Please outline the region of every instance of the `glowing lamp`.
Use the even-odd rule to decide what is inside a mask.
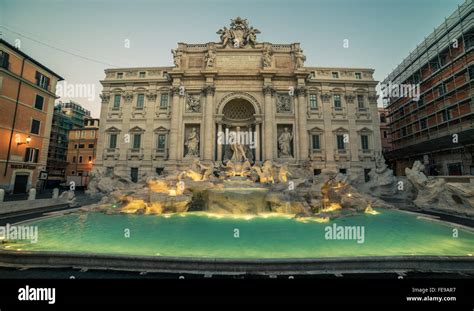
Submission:
[[[20,135],[18,133],[16,136],[16,141],[17,145],[29,144],[31,141],[31,137],[28,135],[26,139],[26,141],[21,141]]]

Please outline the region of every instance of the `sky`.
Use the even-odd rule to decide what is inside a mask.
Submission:
[[[256,37],[259,42],[286,43],[300,42],[307,59],[305,66],[375,68],[374,79],[381,81],[426,37],[465,0],[239,0],[181,0],[177,1],[125,0],[0,0],[0,29],[2,38],[13,44],[20,43],[20,49],[64,78],[67,84],[87,86],[94,94],[85,94],[79,98],[61,97],[62,102],[71,98],[91,111],[93,117],[100,117],[100,80],[105,78],[104,69],[118,67],[172,66],[172,56],[170,50],[177,47],[177,42],[196,43],[219,42],[219,36],[215,32],[224,26],[229,26],[230,19],[238,16],[248,19],[249,24],[262,32]],[[345,42],[349,43],[348,48],[343,47]]]

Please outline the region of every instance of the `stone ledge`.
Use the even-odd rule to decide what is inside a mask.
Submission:
[[[16,201],[0,202],[0,218],[23,215],[33,213],[45,211],[51,211],[56,209],[66,207],[70,204],[65,200],[57,198],[59,199],[46,199],[26,200]]]
[[[261,274],[266,275],[316,274],[353,273],[389,273],[412,272],[455,272],[474,273],[474,257],[452,256],[399,256],[324,258],[292,259],[231,259],[227,258],[219,259],[181,257],[163,257],[99,254],[51,252],[0,251],[0,266],[6,267],[57,268],[67,267],[97,269],[113,269],[127,271],[165,272],[170,273],[196,273],[211,272],[215,274],[237,275],[242,274]]]

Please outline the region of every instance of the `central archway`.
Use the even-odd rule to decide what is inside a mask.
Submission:
[[[255,123],[255,110],[252,104],[246,100],[241,98],[235,98],[226,103],[224,107],[222,112],[224,121],[228,122],[232,122],[245,123],[250,122]]]
[[[218,125],[217,145],[217,160],[225,162],[229,160],[238,161],[248,160],[252,163],[260,159],[260,148],[259,144],[260,128],[256,121],[257,110],[259,107],[254,98],[239,94],[233,94],[234,96],[229,96],[225,102],[221,102],[219,109],[221,120]],[[239,143],[229,143],[228,138],[232,136],[241,138]],[[221,140],[225,137],[225,143]]]
[[[248,102],[253,106],[255,113],[259,115],[262,114],[262,109],[260,104],[255,97],[247,93],[241,92],[233,92],[224,96],[219,102],[219,103],[216,108],[216,114],[221,115],[223,114],[223,110],[226,105],[231,101],[238,99],[242,99],[247,101]]]

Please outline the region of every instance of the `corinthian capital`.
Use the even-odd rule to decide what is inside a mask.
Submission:
[[[102,94],[99,94],[102,103],[108,103],[110,100],[110,94],[100,93]]]
[[[184,86],[175,86],[170,89],[171,93],[176,96],[184,96],[185,94],[185,90]]]
[[[295,94],[299,96],[306,96],[307,94],[307,88],[304,86],[300,86],[295,89]]]
[[[215,86],[211,85],[210,85],[203,87],[201,90],[202,94],[207,95],[214,95],[215,93]]]
[[[271,86],[267,85],[263,87],[263,91],[264,95],[274,95],[275,93],[275,89]]]

